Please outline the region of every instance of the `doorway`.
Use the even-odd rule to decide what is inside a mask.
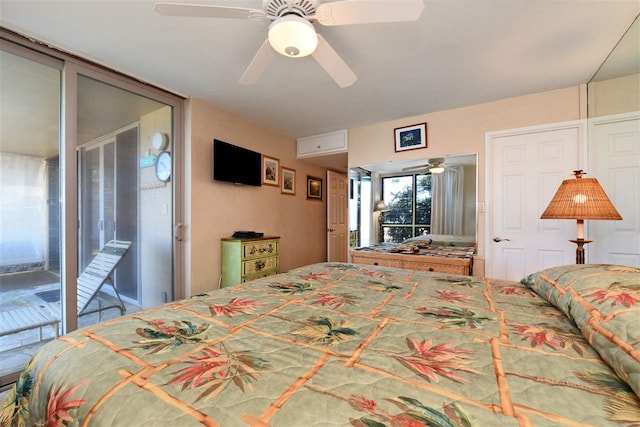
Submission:
[[[348,186],[348,179],[346,175],[329,170],[327,174],[328,189],[327,190],[327,222],[328,226],[327,233],[327,262],[347,262],[348,238],[348,200],[347,196]]]
[[[129,128],[118,131],[104,139],[79,148],[79,275],[85,269],[107,242],[114,239],[132,242],[132,248],[138,248],[138,221],[125,218],[138,218],[137,165],[138,139],[138,128],[137,124]],[[138,283],[139,279],[137,258],[138,254],[137,250],[131,250],[118,266],[114,279],[120,295],[129,298],[131,302],[139,303]]]

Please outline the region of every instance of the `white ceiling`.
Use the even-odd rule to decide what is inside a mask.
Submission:
[[[67,1],[53,0],[1,0],[0,5],[0,25],[56,46],[184,96],[200,98],[228,111],[234,112],[294,138],[486,102],[587,83],[640,11],[640,1],[552,0],[426,0],[422,16],[417,22],[324,27],[316,23],[316,28],[357,74],[359,80],[352,86],[341,90],[311,57],[293,59],[277,56],[258,82],[252,86],[240,86],[238,80],[266,37],[268,22],[207,18],[165,17],[153,12],[153,1],[110,0]],[[212,0],[200,3],[261,8],[261,1]]]

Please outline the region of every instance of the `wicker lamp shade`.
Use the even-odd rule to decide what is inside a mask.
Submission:
[[[584,219],[609,220],[623,220],[598,182],[596,178],[582,178],[585,174],[581,169],[574,171],[575,179],[564,180],[546,209],[541,215],[541,219],[577,219],[578,238],[570,241],[577,244],[576,255],[576,263],[584,265],[585,259],[584,245],[593,241],[584,239]]]
[[[582,178],[585,172],[579,171],[574,171],[575,179],[568,179],[563,181],[550,203],[541,216],[541,219],[581,219],[610,220],[621,220],[622,218],[598,182],[596,178]]]

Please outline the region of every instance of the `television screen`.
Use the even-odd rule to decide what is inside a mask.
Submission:
[[[261,186],[262,157],[260,153],[218,140],[214,138],[213,149],[213,176],[214,180],[223,181],[254,186]]]

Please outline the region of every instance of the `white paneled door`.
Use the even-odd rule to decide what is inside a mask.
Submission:
[[[572,122],[547,126],[487,133],[487,179],[488,201],[487,210],[486,277],[518,281],[526,275],[547,267],[574,263],[576,246],[567,240],[577,237],[576,222],[571,220],[541,220],[540,216],[557,190],[562,180],[570,178],[573,170],[580,168],[585,135],[583,122]]]
[[[591,177],[596,177],[623,219],[619,221],[586,221],[590,237],[594,241],[590,245],[587,259],[588,263],[606,263],[640,267],[640,112],[592,119],[589,131],[589,145]]]
[[[348,217],[347,194],[348,180],[346,175],[331,171],[327,171],[328,188],[327,193],[327,222],[328,226],[327,235],[327,260],[331,262],[347,262],[348,233]]]

